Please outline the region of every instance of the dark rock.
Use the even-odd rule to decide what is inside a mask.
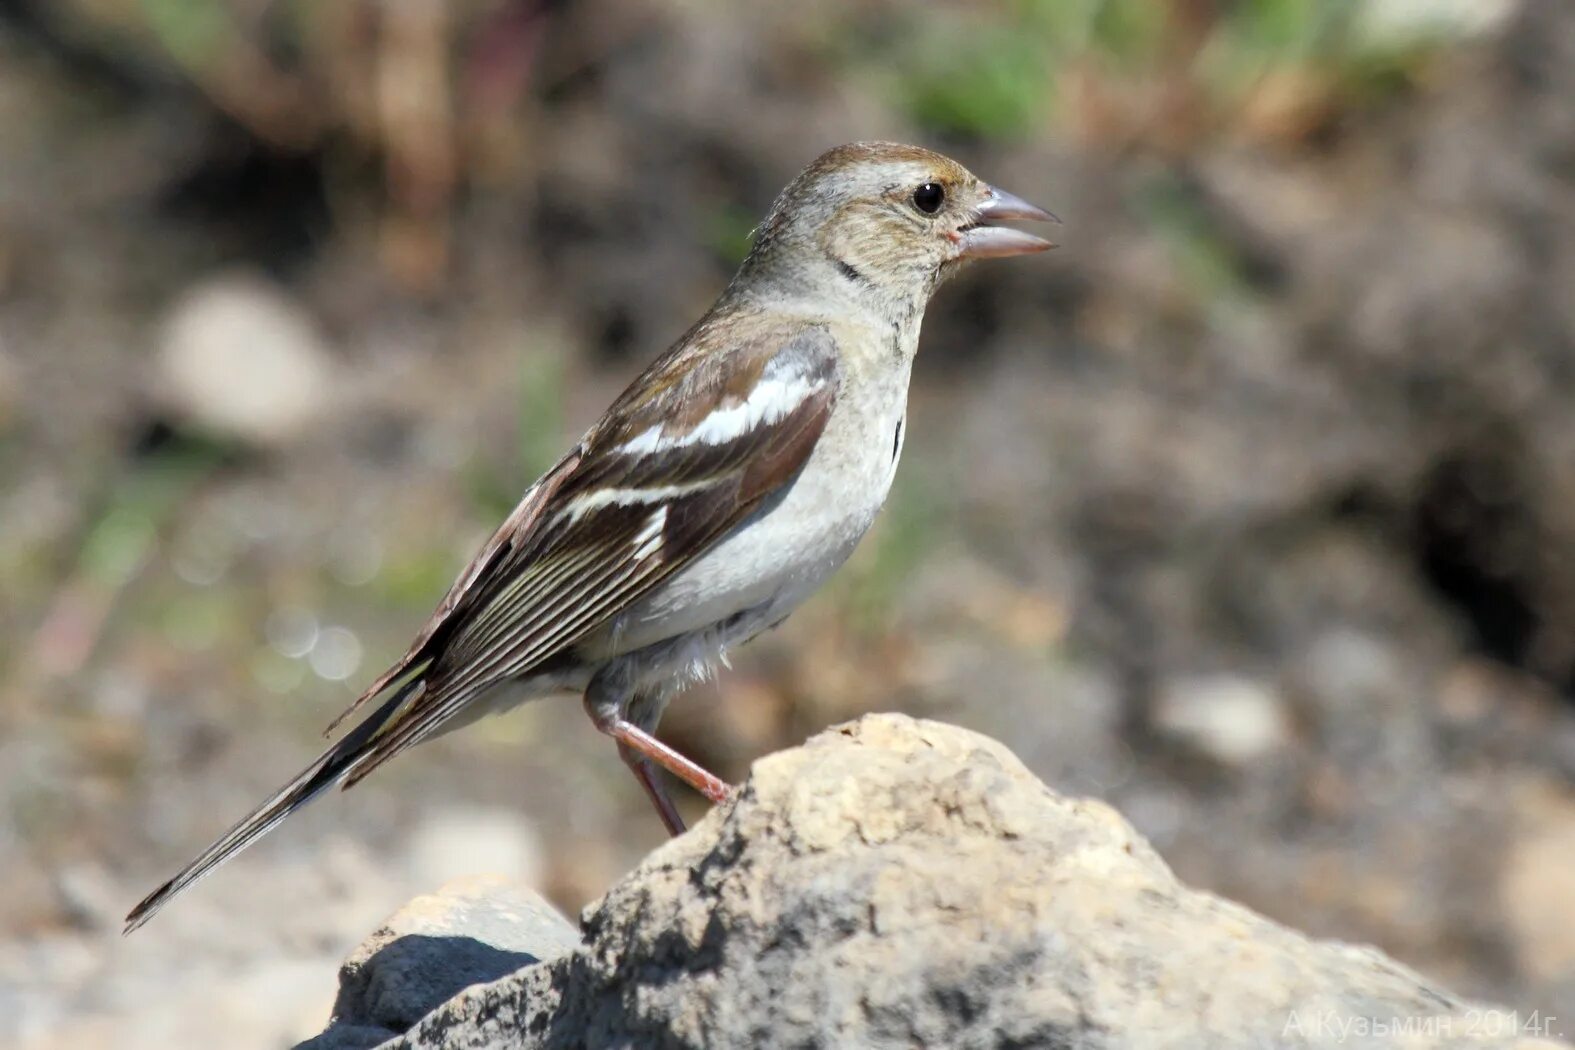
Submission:
[[[302,1045],[317,1050],[337,1050],[377,1044],[408,1028],[428,1012],[472,985],[486,982],[565,953],[580,943],[575,928],[535,892],[497,878],[479,877],[452,882],[434,894],[417,898],[399,910],[352,953],[340,970],[340,986],[329,1030]]]

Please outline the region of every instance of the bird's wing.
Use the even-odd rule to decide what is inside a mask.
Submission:
[[[808,458],[828,420],[840,378],[831,335],[821,326],[800,326],[787,336],[779,331],[723,353],[704,353],[692,338],[638,379],[573,453],[531,490],[506,527],[486,545],[423,631],[427,643],[401,662],[405,669],[419,663],[422,686],[377,734],[345,780],[348,787],[401,750],[429,735],[482,691],[526,672],[580,640],[699,555],[773,493],[790,483]],[[400,672],[382,678],[385,688]]]
[[[360,696],[324,729],[324,736],[331,735],[343,722],[397,680],[427,663],[441,640],[442,634],[471,594],[477,582],[515,548],[521,538],[529,535],[555,491],[579,464],[581,449],[576,448],[531,486],[514,509],[462,571],[402,656],[368,686]]]

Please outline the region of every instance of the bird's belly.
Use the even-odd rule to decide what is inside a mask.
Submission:
[[[789,490],[759,509],[709,550],[665,581],[582,644],[582,650],[613,656],[685,634],[704,631],[747,610],[751,613],[717,641],[721,646],[736,644],[786,616],[842,565],[873,522],[889,491],[901,443],[895,429],[905,407],[899,401],[890,411],[846,423],[869,433],[854,435],[860,440],[823,440]]]
[[[681,634],[703,630],[744,610],[759,609],[762,618],[771,623],[789,613],[843,564],[873,520],[880,504],[852,509],[829,503],[817,508],[818,516],[807,519],[791,512],[792,492],[778,505],[750,519],[615,619],[610,640],[613,652],[626,652]]]

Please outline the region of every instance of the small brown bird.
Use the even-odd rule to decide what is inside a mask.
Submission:
[[[828,151],[801,173],[775,201],[738,273],[708,313],[633,382],[569,453],[537,481],[462,573],[403,657],[377,679],[328,731],[376,697],[385,698],[344,737],[128,914],[126,932],[332,785],[351,786],[414,744],[532,698],[579,690],[595,727],[611,736],[673,835],[684,827],[654,768],[659,764],[716,803],[727,798],[729,786],[651,735],[668,701],[686,683],[707,676],[728,650],[781,621],[847,559],[887,497],[903,444],[908,385],[924,309],[936,287],[968,260],[1044,251],[1051,243],[997,223],[1003,220],[1057,221],[1047,212],[983,182],[954,161],[926,149],[890,143],[856,143]]]

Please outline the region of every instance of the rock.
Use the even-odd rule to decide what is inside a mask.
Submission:
[[[1223,674],[1177,678],[1166,683],[1156,698],[1153,715],[1156,730],[1194,748],[1225,766],[1247,766],[1289,743],[1292,728],[1280,695],[1265,685],[1243,676]]]
[[[433,894],[417,898],[401,908],[351,954],[340,970],[340,987],[329,1029],[301,1046],[319,1050],[347,1050],[386,1041],[465,988],[562,955],[580,943],[576,929],[535,892],[504,879],[484,876],[454,881]]]
[[[1523,790],[1521,827],[1508,850],[1500,876],[1499,902],[1519,970],[1539,982],[1575,990],[1575,908],[1575,869],[1570,862],[1575,853],[1575,800],[1562,788],[1540,784]]]
[[[736,799],[654,853],[583,916],[584,943],[568,953],[465,990],[417,1022],[393,1046],[405,1048],[636,1046],[687,1047],[1091,1047],[1459,1045],[1472,1034],[1467,1003],[1370,948],[1312,940],[1225,900],[1182,886],[1150,847],[1108,805],[1060,796],[1038,781],[1001,744],[967,731],[895,715],[872,715],[757,762]],[[398,933],[379,933],[344,969],[340,1021],[399,1027],[443,982],[428,984],[407,1004],[381,997],[374,1019],[365,990]],[[566,943],[559,929],[550,943],[513,939],[507,950],[544,955]],[[1511,1044],[1501,1029],[1482,1042]]]
[[[1488,35],[1500,29],[1516,14],[1520,0],[1372,0],[1356,11],[1353,28],[1362,44],[1371,51],[1379,52],[1423,44],[1432,39],[1463,38]]]
[[[281,290],[261,279],[243,275],[225,275],[197,284],[173,305],[164,323],[159,355],[162,398],[180,415],[221,436],[258,444],[276,444],[294,437],[325,409],[333,376],[333,360],[323,339],[308,314]]]
[[[473,872],[495,872],[523,885],[539,884],[544,874],[541,845],[534,827],[517,809],[471,806],[445,806],[425,816],[409,837],[405,851],[408,866],[418,885],[439,885]]]
[[[298,1045],[297,1050],[368,1050],[396,1037],[396,1033],[380,1026],[345,1024],[335,1024],[318,1036]]]

